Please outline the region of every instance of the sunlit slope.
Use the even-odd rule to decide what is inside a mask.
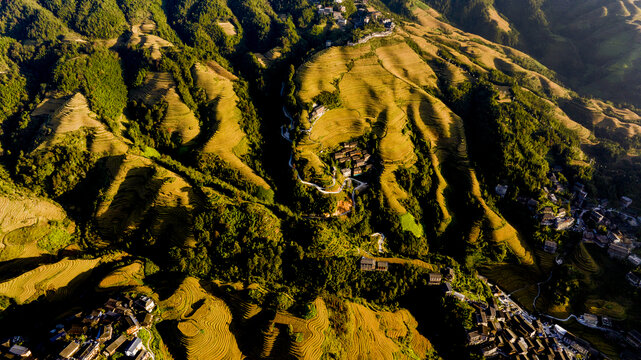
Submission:
[[[40,117],[46,119],[40,131],[36,150],[45,150],[63,142],[66,135],[77,134],[84,130],[83,136],[86,137],[87,150],[97,154],[117,155],[127,153],[128,145],[121,139],[115,136],[103,123],[98,120],[98,116],[90,110],[87,100],[80,92],[69,97],[59,98],[49,98],[45,100],[32,112],[31,116],[35,118]]]
[[[189,241],[193,235],[190,235],[192,214],[201,204],[201,200],[195,193],[194,189],[181,177],[155,164],[149,159],[134,155],[126,155],[109,159],[107,166],[109,184],[104,191],[104,195],[97,208],[96,217],[100,230],[110,238],[119,237],[123,231],[137,228],[143,221],[148,220],[147,225],[155,236],[171,236],[172,240]]]
[[[10,180],[1,179],[0,184],[0,235],[3,239],[0,243],[0,261],[5,261],[20,258],[36,257],[47,251],[38,246],[38,242],[48,242],[48,236],[58,231],[69,234],[73,232],[74,228],[73,222],[69,221],[66,213],[60,205],[51,200],[40,197],[14,185]]]
[[[248,147],[246,135],[240,126],[242,115],[237,106],[238,99],[233,87],[233,81],[235,77],[217,64],[211,62],[207,64],[197,64],[192,71],[198,87],[204,89],[211,108],[213,118],[212,133],[202,149],[203,153],[211,153],[217,156],[231,167],[241,173],[244,178],[256,185],[269,189],[269,185],[240,159],[247,154]]]
[[[448,200],[448,191],[467,192],[480,203],[485,213],[484,217],[494,241],[507,244],[524,263],[532,263],[533,259],[513,227],[484,203],[473,169],[469,168],[463,121],[449,107],[431,93],[438,92],[437,71],[447,79],[441,68],[433,70],[432,57],[437,58],[441,52],[432,44],[428,28],[423,24],[413,26],[414,35],[400,31],[402,35],[353,47],[334,47],[322,52],[300,68],[297,80],[301,88],[297,95],[302,103],[310,103],[321,91],[339,92],[342,107],[329,111],[313,124],[309,136],[297,144],[295,159],[303,159],[314,168],[316,173],[329,176],[331,171],[318,157],[320,153],[335,150],[341,142],[357,139],[372,132],[380,139],[378,149],[380,178],[380,187],[388,206],[400,215],[408,213],[402,202],[410,196],[397,182],[394,173],[399,167],[413,167],[416,158],[413,137],[422,137],[430,146],[429,155],[436,185],[435,195],[441,214],[439,231],[445,231],[453,215]],[[506,63],[511,60],[505,54],[494,51],[487,63],[471,58],[469,54],[453,50],[458,46],[452,45],[452,52],[463,65],[467,64],[479,71],[488,71],[497,58]],[[549,91],[561,96],[567,96],[564,90],[541,75],[531,74],[533,87],[537,91]],[[450,188],[448,177],[456,176],[458,185],[461,177],[466,179],[466,188]],[[409,45],[408,41],[424,41],[418,52]],[[463,77],[468,75],[465,66],[456,65]],[[453,168],[446,176],[442,169],[444,165]],[[307,114],[303,111],[303,125]]]
[[[186,353],[186,359],[240,359],[244,358],[230,329],[232,318],[230,310],[222,300],[206,292],[195,278],[187,278],[180,286],[173,295],[159,305],[165,310],[162,316],[164,320],[175,320],[177,323],[175,331],[177,340],[181,343]]]
[[[130,94],[130,99],[140,101],[151,107],[165,101],[168,106],[161,123],[162,130],[166,132],[172,137],[177,137],[180,144],[185,145],[193,141],[200,132],[200,124],[194,113],[182,100],[180,95],[177,90],[175,82],[170,73],[162,72],[154,72],[148,74],[144,82],[140,87],[133,90]]]

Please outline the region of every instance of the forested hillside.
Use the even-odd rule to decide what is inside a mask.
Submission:
[[[577,41],[586,34],[579,25],[560,27],[563,9],[558,4],[493,1],[423,0],[318,1],[296,0],[15,0],[0,2],[0,338],[19,335],[43,342],[58,318],[100,303],[103,297],[127,293],[147,294],[160,306],[145,335],[156,359],[307,358],[461,359],[482,357],[483,352],[466,337],[478,323],[473,313],[498,301],[487,279],[509,293],[527,312],[563,317],[588,311],[602,302],[615,305],[624,314],[615,319],[622,332],[640,327],[641,318],[634,306],[641,294],[627,285],[621,293],[609,292],[604,272],[595,271],[593,256],[625,277],[625,266],[608,262],[580,245],[581,232],[540,225],[543,211],[573,214],[579,183],[587,203],[630,197],[632,211],[641,200],[639,161],[641,116],[636,108],[607,100],[636,104],[638,99],[619,97],[599,74],[605,68],[627,78],[627,63],[578,56],[588,44]],[[583,335],[601,352],[617,356],[625,348],[588,329]],[[546,241],[559,245],[560,269],[553,268],[554,257],[542,250]],[[372,259],[379,266],[369,270],[362,259]],[[590,11],[587,2],[575,16]],[[603,101],[585,94],[607,95]],[[625,81],[626,92],[637,85]]]

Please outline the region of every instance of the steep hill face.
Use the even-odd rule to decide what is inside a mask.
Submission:
[[[479,1],[471,2],[426,0],[425,2],[465,29],[497,42],[517,47],[529,53],[559,74],[563,81],[578,91],[618,102],[639,106],[641,100],[638,96],[639,70],[639,50],[636,45],[641,34],[638,22],[640,4],[636,1],[620,1],[616,0],[575,2],[569,1]]]

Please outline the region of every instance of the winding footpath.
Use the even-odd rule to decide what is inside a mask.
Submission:
[[[298,181],[305,185],[314,187],[318,191],[323,194],[340,194],[348,185],[352,187],[351,195],[352,203],[352,208],[345,212],[331,216],[336,217],[346,215],[352,212],[356,205],[355,198],[356,191],[360,191],[368,186],[367,183],[356,179],[352,177],[346,177],[339,188],[335,190],[330,190],[336,186],[336,178],[337,168],[333,169],[331,185],[325,187],[321,185],[303,180],[293,163],[294,150],[292,149],[288,163],[289,167],[295,171]],[[294,119],[288,111],[285,105],[283,105],[282,110],[284,115],[289,121],[289,125],[281,125],[281,136],[290,143],[293,142],[290,134],[295,128]],[[312,131],[314,124],[321,118],[319,117],[311,124],[310,128],[302,131],[308,134]],[[281,97],[284,92],[285,84],[283,83],[281,87]]]

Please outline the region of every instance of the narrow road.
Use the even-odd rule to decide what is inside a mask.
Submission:
[[[143,330],[147,332],[148,336],[147,343],[145,346],[147,350],[151,356],[151,359],[155,360],[155,356],[153,352],[151,351],[150,346],[150,342],[153,337],[153,336],[149,330],[145,328],[141,328],[141,330]]]
[[[314,187],[318,191],[323,194],[338,194],[342,193],[348,183],[353,187],[351,195],[352,203],[353,204],[352,209],[340,214],[333,216],[342,216],[351,213],[355,207],[355,193],[367,187],[367,183],[351,177],[346,177],[340,187],[336,190],[328,190],[336,186],[336,177],[337,169],[333,168],[332,180],[332,184],[326,187],[310,182],[303,180],[293,163],[293,149],[288,164],[296,173],[298,181],[306,185]],[[281,136],[286,140],[291,143],[292,141],[290,134],[294,127],[294,119],[289,113],[285,105],[283,105],[282,110],[285,117],[290,121],[289,126],[285,125],[281,126]],[[317,118],[309,129],[302,131],[309,134],[318,120]],[[281,88],[281,97],[284,91],[284,82]]]

